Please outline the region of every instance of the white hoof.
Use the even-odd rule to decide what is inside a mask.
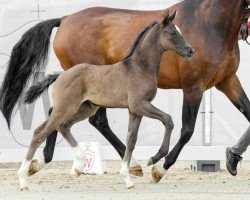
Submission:
[[[125,180],[127,188],[128,189],[134,188],[135,187],[134,183],[130,180]]]
[[[26,176],[22,174],[19,172],[19,176],[20,190],[23,191],[28,190],[27,177],[28,177],[26,174]]]

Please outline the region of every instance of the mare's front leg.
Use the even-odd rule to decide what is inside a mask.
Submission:
[[[221,83],[216,86],[217,89],[224,93],[235,106],[246,118],[250,123],[250,102],[244,90],[241,85],[239,80],[237,76],[234,73],[234,75],[228,78]],[[235,176],[236,174],[237,176],[237,166],[238,162],[242,159],[241,155],[245,152],[247,148],[250,144],[250,127],[249,127],[242,136],[239,140],[236,145],[232,147],[227,149],[226,154],[226,162],[227,168],[231,175]]]
[[[182,123],[181,136],[179,140],[170,153],[165,157],[165,161],[163,166],[161,166],[157,165],[152,168],[152,175],[154,182],[159,182],[166,172],[176,161],[178,156],[182,149],[185,145],[190,139],[194,131],[197,116],[200,104],[204,90],[203,84],[201,83],[199,84],[192,85],[183,90],[184,94],[183,106],[182,115]]]
[[[94,115],[91,117],[89,119],[90,124],[94,126],[110,143],[116,150],[122,159],[124,156],[126,147],[120,140],[112,131],[109,126],[107,117],[106,112],[106,108],[99,108],[95,115]],[[129,172],[130,170],[130,174],[137,176],[143,176],[143,172],[141,166],[132,156],[130,166]]]
[[[131,180],[129,173],[130,160],[131,160],[133,150],[134,150],[137,139],[139,126],[142,118],[141,116],[129,112],[129,124],[127,138],[126,145],[127,143],[125,154],[123,158],[123,160],[121,170],[120,172],[124,177],[125,182],[128,189],[134,187],[134,183]]]
[[[57,136],[58,134],[56,129],[55,131],[52,132],[54,133],[52,133],[47,137],[45,146],[43,150],[43,155],[42,159],[44,160],[44,164],[47,164],[52,161],[53,158],[54,150],[56,143]],[[52,106],[49,110],[49,116],[52,112],[53,108]]]

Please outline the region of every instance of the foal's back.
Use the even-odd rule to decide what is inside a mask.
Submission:
[[[130,74],[134,72],[128,69],[131,67],[123,65],[123,62],[121,62],[111,65],[99,65],[81,64],[77,65],[70,69],[64,72],[57,80],[54,85],[53,90],[53,101],[62,101],[62,103],[65,103],[65,98],[69,96],[70,98],[79,99],[79,101],[90,101],[96,105],[101,105],[105,107],[117,107],[124,108],[128,107],[127,101],[127,97],[128,87],[131,83],[131,81],[137,81],[137,79],[132,80]]]

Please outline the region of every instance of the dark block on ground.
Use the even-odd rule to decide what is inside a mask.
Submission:
[[[191,170],[196,171],[213,172],[221,171],[220,170],[220,161],[216,160],[217,161],[213,160],[215,161],[209,160],[195,160],[197,161],[192,161],[190,162],[191,166]]]

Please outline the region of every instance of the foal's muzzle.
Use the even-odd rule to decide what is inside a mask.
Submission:
[[[190,58],[194,55],[195,51],[192,47],[186,47],[186,48],[185,52],[186,51],[185,55],[186,53],[185,57],[186,59]]]

